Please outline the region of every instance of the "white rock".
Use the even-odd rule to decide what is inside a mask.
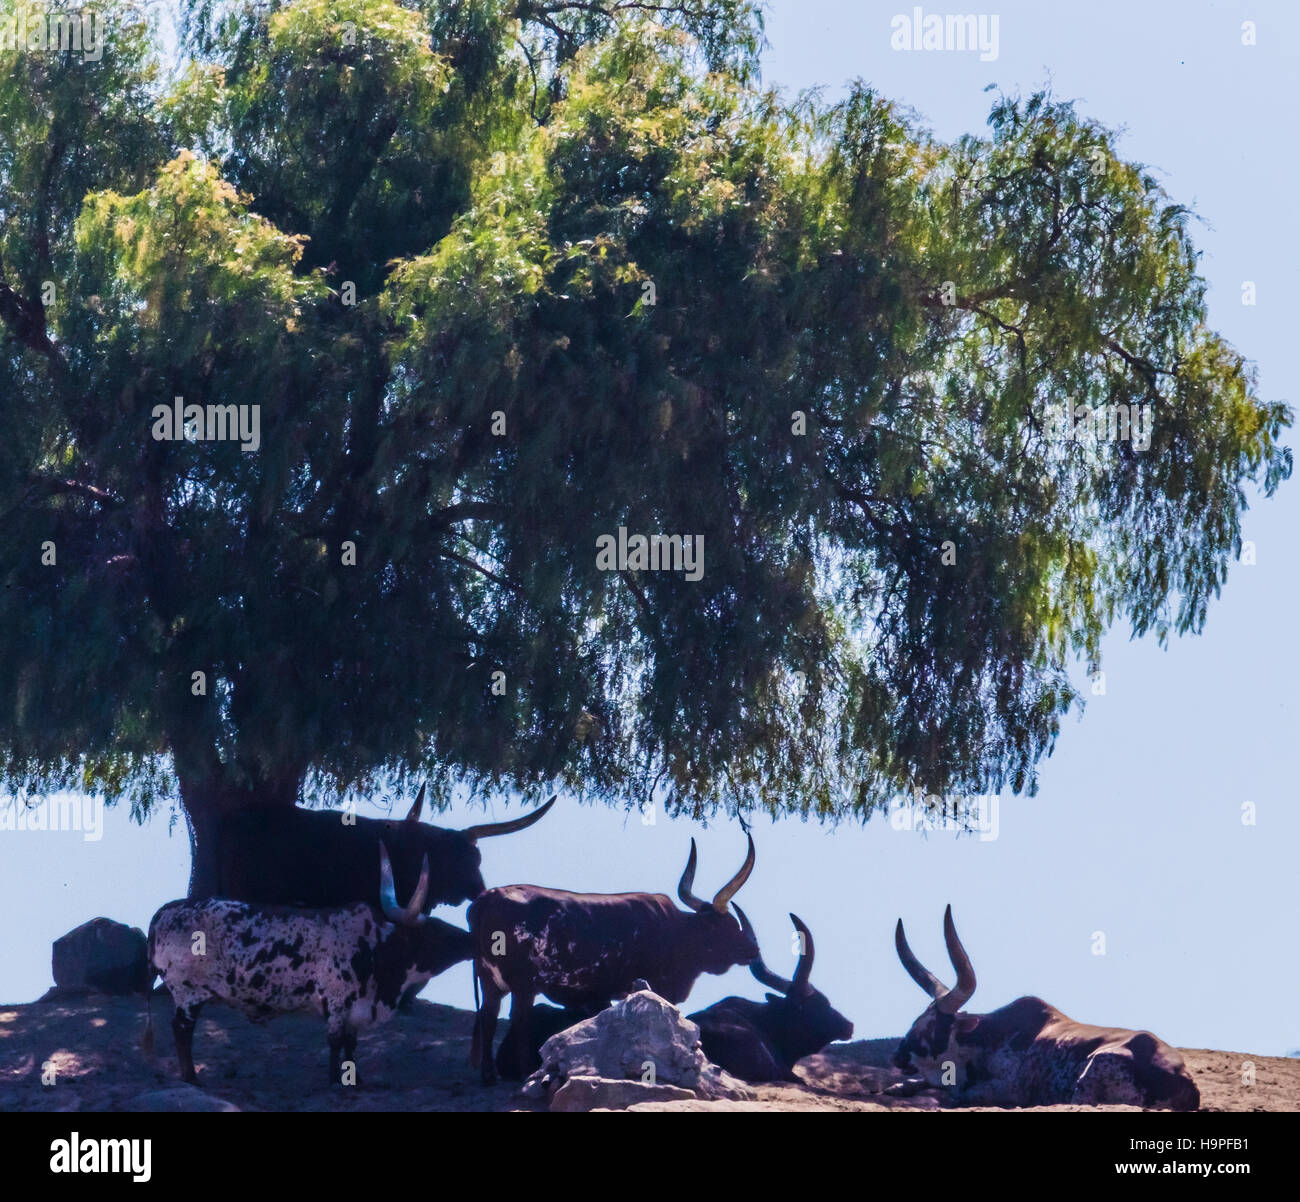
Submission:
[[[695,1100],[696,1096],[692,1091],[676,1086],[660,1084],[651,1085],[632,1080],[613,1080],[605,1078],[581,1076],[571,1076],[553,1093],[549,1109],[554,1112],[583,1112],[595,1109],[621,1110],[637,1104],[660,1103]]]
[[[525,1096],[555,1098],[569,1080],[584,1079],[584,1083],[565,1096],[564,1108],[614,1107],[611,1101],[594,1102],[589,1106],[576,1107],[577,1100],[601,1092],[606,1099],[625,1098],[624,1106],[634,1102],[667,1101],[671,1098],[612,1088],[608,1085],[633,1082],[645,1087],[670,1086],[687,1091],[695,1098],[747,1099],[754,1096],[748,1086],[708,1062],[699,1046],[699,1028],[666,1000],[647,989],[633,993],[602,1012],[548,1039],[541,1048],[542,1067],[523,1085]],[[592,1080],[607,1084],[591,1085]]]

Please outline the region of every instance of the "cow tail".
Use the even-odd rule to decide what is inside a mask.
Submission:
[[[471,960],[474,999],[475,1003],[475,1017],[472,1040],[470,1061],[472,1067],[479,1067],[481,1060],[481,1044],[482,1040],[481,1029],[482,1018],[481,1013],[481,1003],[480,982],[477,967],[477,955]]]
[[[146,1000],[146,1023],[139,1041],[139,1048],[146,1057],[152,1055],[154,1039],[153,1034],[152,1001],[154,985],[158,975],[153,959],[154,948],[153,931],[153,924],[151,923],[147,945],[145,975],[143,983]]]
[[[146,1023],[139,1042],[140,1049],[146,1057],[153,1054],[152,994],[152,981],[146,992]]]

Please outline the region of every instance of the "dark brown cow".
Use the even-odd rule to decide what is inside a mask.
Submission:
[[[786,979],[768,969],[759,957],[748,966],[756,979],[779,992],[766,994],[766,1003],[731,996],[687,1017],[699,1026],[702,1049],[709,1060],[746,1082],[798,1080],[792,1069],[797,1061],[820,1050],[833,1041],[851,1039],[854,1025],[831,1006],[827,998],[809,983],[815,952],[811,931],[795,914],[788,915],[801,938],[801,954],[792,979]],[[753,929],[737,904],[743,930],[752,935]]]
[[[1076,1022],[1037,997],[1022,997],[986,1015],[966,1014],[961,1008],[976,990],[975,972],[956,932],[949,905],[944,918],[945,941],[958,981],[950,991],[917,960],[907,943],[900,918],[896,928],[896,949],[905,969],[933,1001],[913,1025],[898,1047],[894,1065],[906,1073],[919,1075],[927,1085],[944,1087],[959,1104],[1015,1107],[1060,1104],[1128,1104],[1151,1108],[1196,1110],[1200,1094],[1178,1051],[1146,1031],[1097,1027]]]
[[[400,895],[408,896],[415,890],[422,862],[427,856],[431,872],[425,914],[440,904],[455,905],[479,896],[485,886],[480,870],[479,840],[523,830],[537,822],[554,805],[555,797],[531,813],[505,822],[479,824],[457,832],[418,821],[426,793],[423,786],[405,821],[360,817],[339,811],[260,807],[233,812],[218,826],[215,896],[258,904],[321,907],[366,903],[378,908],[380,899],[374,867],[381,839],[389,849]]]
[[[469,921],[475,941],[475,971],[484,991],[475,1030],[472,1058],[487,1084],[496,1079],[492,1047],[502,997],[512,995],[511,1026],[521,1070],[537,1067],[529,1020],[534,998],[541,993],[565,1007],[598,1011],[643,978],[656,993],[675,1004],[683,1002],[701,973],[719,974],[758,957],[757,943],[727,911],[728,902],[750,876],[756,858],[752,836],[741,870],[707,903],[691,893],[698,858],[694,841],[677,893],[692,912],[684,913],[665,894],[580,894],[523,884],[487,890],[469,907]]]

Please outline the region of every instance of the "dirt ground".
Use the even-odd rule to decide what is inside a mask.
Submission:
[[[205,1007],[193,1045],[200,1087],[182,1086],[178,1080],[165,997],[154,1000],[155,1053],[145,1057],[138,1045],[144,1022],[144,999],[91,995],[80,998],[0,1007],[0,1110],[93,1111],[133,1110],[388,1111],[502,1111],[536,1109],[509,1084],[484,1089],[468,1062],[473,1015],[458,1009],[417,1001],[411,1011],[360,1036],[356,1060],[361,1083],[352,1089],[328,1085],[324,1022],[311,1015],[282,1016],[261,1027],[216,1004]],[[900,1077],[888,1063],[896,1040],[863,1040],[835,1046],[797,1066],[804,1083],[757,1086],[755,1101],[645,1104],[634,1109],[829,1111],[860,1110],[939,1110],[934,1097],[892,1098],[881,1092]],[[1300,1111],[1300,1060],[1187,1048],[1182,1052],[1200,1089],[1203,1109],[1214,1111]]]

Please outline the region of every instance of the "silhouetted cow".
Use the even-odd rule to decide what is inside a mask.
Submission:
[[[357,902],[380,905],[374,867],[381,839],[391,855],[399,891],[406,897],[414,890],[422,859],[428,857],[431,886],[423,912],[441,904],[454,905],[477,897],[484,890],[477,840],[523,830],[537,822],[554,804],[555,798],[531,813],[509,821],[475,825],[458,832],[419,822],[426,790],[423,786],[406,820],[382,820],[336,811],[316,811],[297,808],[257,807],[231,812],[217,828],[216,896],[254,903],[311,907],[347,905]]]
[[[500,1078],[507,1080],[523,1080],[541,1064],[540,1049],[547,1039],[594,1015],[583,1009],[569,1009],[535,1003],[531,1009],[529,1023],[529,1060],[521,1060],[517,1041],[512,1036],[512,1027],[507,1024],[495,1057],[496,1070]]]
[[[160,908],[149,924],[149,961],[162,980],[173,1002],[173,1027],[182,1080],[195,1081],[191,1042],[200,1009],[208,1000],[222,1000],[257,1022],[281,1013],[305,1010],[323,1014],[328,1028],[331,1082],[339,1084],[341,1060],[353,1060],[358,1029],[389,1018],[406,992],[419,989],[431,978],[474,954],[470,932],[421,914],[429,887],[429,864],[425,860],[414,895],[405,908],[396,904],[392,867],[383,844],[379,845],[382,923],[368,904],[314,910],[260,905],[221,899],[174,901]],[[141,1045],[152,1047],[152,1010]]]
[[[789,916],[801,938],[801,952],[793,978],[788,980],[769,970],[760,957],[749,965],[751,973],[762,983],[779,992],[767,994],[765,1003],[731,996],[687,1017],[700,1027],[702,1049],[709,1060],[746,1082],[798,1080],[792,1069],[798,1060],[822,1050],[828,1043],[853,1037],[853,1024],[831,1006],[827,998],[808,982],[816,951],[810,930],[795,914]],[[737,904],[743,930],[752,936],[754,930]]]
[[[707,903],[691,893],[697,858],[694,841],[677,893],[692,912],[680,912],[663,894],[581,894],[520,884],[486,891],[469,908],[469,922],[475,941],[475,971],[483,989],[471,1056],[487,1084],[496,1079],[492,1047],[502,997],[512,995],[511,1022],[520,1064],[535,1066],[536,1053],[531,1041],[529,1016],[535,996],[540,993],[566,1007],[603,1008],[616,995],[628,993],[637,979],[644,979],[655,992],[676,1005],[684,1000],[701,973],[719,974],[758,956],[757,943],[727,911],[727,904],[752,872],[755,856],[752,836],[743,868]]]
[[[1076,1022],[1037,997],[1022,997],[986,1015],[967,1014],[961,1009],[977,988],[974,970],[956,932],[949,905],[944,916],[945,941],[958,981],[951,991],[921,965],[907,944],[900,918],[896,928],[895,945],[903,966],[933,1001],[913,1025],[898,1047],[894,1065],[906,1073],[921,1075],[927,1084],[945,1087],[960,1103],[1015,1107],[1059,1104],[1128,1104],[1151,1108],[1194,1110],[1199,1107],[1199,1092],[1178,1051],[1148,1032],[1090,1026]]]

